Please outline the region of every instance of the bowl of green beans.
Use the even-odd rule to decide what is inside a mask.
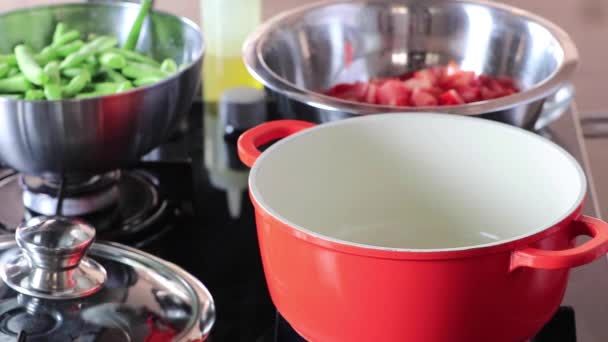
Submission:
[[[151,9],[151,0],[143,0],[141,4],[102,2],[81,3],[34,7],[0,14],[0,133],[0,162],[22,172],[33,174],[93,174],[126,167],[138,161],[141,156],[166,140],[181,118],[187,112],[200,86],[204,41],[198,27],[187,19]]]

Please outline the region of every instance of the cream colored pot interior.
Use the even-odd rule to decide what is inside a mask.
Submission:
[[[253,196],[268,211],[282,221],[300,230],[332,240],[375,248],[433,251],[470,248],[497,244],[531,235],[550,227],[564,218],[580,204],[586,191],[586,180],[580,166],[570,155],[548,140],[522,130],[486,120],[452,115],[404,113],[381,115],[345,120],[319,126],[280,141],[267,150],[257,161],[252,170],[250,184]]]

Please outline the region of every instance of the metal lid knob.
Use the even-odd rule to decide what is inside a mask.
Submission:
[[[103,267],[95,261],[85,256],[95,237],[95,229],[81,221],[62,217],[36,217],[19,226],[16,231],[16,239],[21,251],[8,256],[6,260],[0,266],[0,275],[7,285],[20,293],[36,297],[51,299],[64,299],[84,297],[100,290],[106,279],[106,273]]]

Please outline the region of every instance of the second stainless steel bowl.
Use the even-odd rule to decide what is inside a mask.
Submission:
[[[466,1],[370,0],[366,1],[333,1],[314,4],[286,12],[268,21],[250,36],[244,47],[244,60],[249,70],[274,96],[279,111],[283,116],[323,122],[359,115],[403,111],[403,108],[350,102],[322,95],[319,91],[340,82],[362,81],[373,77],[397,75],[409,71],[454,60],[464,69],[499,76],[510,76],[517,80],[523,91],[508,97],[456,106],[407,108],[408,111],[439,111],[465,115],[478,115],[526,128],[534,127],[544,102],[566,85],[578,62],[577,50],[568,35],[557,26],[542,18],[514,7],[478,0]]]
[[[163,142],[178,122],[181,115],[187,113],[200,83],[200,73],[204,49],[204,42],[198,27],[186,19],[165,13],[153,12],[146,21],[137,48],[157,59],[172,58],[186,67],[174,75],[153,85],[114,95],[80,100],[69,99],[58,101],[36,101],[16,100],[0,97],[0,162],[22,172],[40,175],[49,174],[77,175],[95,173],[128,166],[137,161],[144,154]],[[55,25],[60,21],[84,34],[93,33],[114,35],[124,42],[139,11],[138,4],[122,3],[90,3],[86,4],[64,4],[24,9],[0,15],[0,53],[9,53],[17,43],[24,42],[39,50],[50,42]]]

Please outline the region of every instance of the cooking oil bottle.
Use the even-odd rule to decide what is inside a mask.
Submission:
[[[218,102],[223,92],[229,88],[245,86],[260,88],[259,84],[253,79],[247,71],[242,60],[242,46],[247,36],[261,23],[261,0],[201,0],[201,10],[202,26],[206,41],[206,48],[203,78],[204,82],[203,99],[210,105]]]
[[[206,42],[206,50],[203,69],[203,98],[205,106],[204,125],[205,166],[208,172],[211,183],[218,189],[226,192],[228,209],[235,220],[240,216],[242,199],[247,188],[248,169],[241,164],[236,153],[236,138],[243,131],[264,121],[266,116],[263,88],[247,71],[242,59],[242,46],[246,38],[261,22],[261,0],[201,0],[201,10],[202,26]]]

